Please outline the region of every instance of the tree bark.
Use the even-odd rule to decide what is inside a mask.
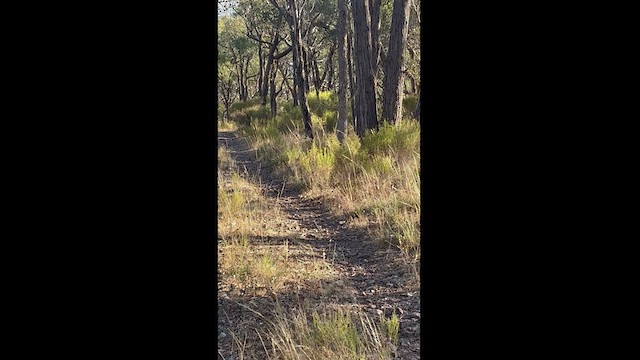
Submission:
[[[261,91],[263,88],[263,82],[264,84],[267,80],[268,74],[263,72],[264,62],[264,58],[262,46],[262,43],[259,42],[257,45],[258,47],[259,67],[259,71],[257,84],[258,96],[260,95]],[[260,40],[262,40],[262,33],[260,36]]]
[[[270,45],[269,51],[267,57],[265,73],[270,77],[272,65],[274,60],[274,55],[280,41],[279,34],[276,33],[273,41]],[[261,89],[262,101],[262,105],[266,105],[266,99],[268,91],[268,83],[264,82]]]
[[[372,129],[378,129],[375,89],[375,72],[373,67],[374,63],[372,59],[371,31],[369,5],[369,0],[352,0],[352,11],[354,23],[354,52],[356,76],[356,86],[355,107],[357,115],[357,123],[356,131],[360,137],[364,137],[367,130]]]
[[[319,68],[317,62],[317,58],[316,60],[314,56],[313,63],[314,87],[317,99],[318,98],[319,98],[320,85],[320,81]]]
[[[357,119],[357,115],[355,109],[355,82],[354,78],[355,74],[353,67],[352,60],[353,47],[351,23],[348,10],[347,12],[347,20],[346,24],[347,38],[347,58],[348,66],[349,88],[350,95],[351,99],[350,103],[351,113],[352,114],[351,119],[353,128],[356,129]]]
[[[271,116],[275,118],[277,111],[277,98],[275,81],[277,72],[276,71],[276,67],[271,68],[271,73],[269,77],[270,87],[270,104]]]
[[[308,93],[310,92],[310,86],[309,82],[310,78],[310,64],[309,64],[307,52],[302,44],[300,44],[301,54],[302,54],[303,66],[303,81],[305,92]]]
[[[347,122],[346,88],[347,76],[347,47],[346,24],[346,13],[347,9],[346,0],[338,0],[337,40],[336,40],[338,55],[338,105],[337,128],[337,138],[342,144],[346,136]]]
[[[333,56],[336,47],[335,43],[332,43],[329,49],[329,52],[325,64],[326,64],[324,69],[323,74],[319,82],[321,89],[331,89],[333,72]],[[324,84],[328,74],[329,77],[328,84],[325,88]]]
[[[380,16],[381,0],[370,0],[370,16],[371,36],[372,58],[372,67],[374,70],[374,74],[377,74],[380,55],[379,38],[380,20]]]
[[[298,0],[289,0],[290,9],[292,10],[291,24],[292,30],[292,42],[294,66],[295,80],[297,85],[298,101],[301,108],[302,119],[305,127],[305,133],[308,137],[313,138],[311,123],[311,119],[307,100],[305,90],[303,74],[302,53],[302,43],[300,27],[300,21],[298,4]]]
[[[390,123],[394,124],[402,118],[402,102],[404,94],[403,90],[404,84],[402,69],[407,39],[410,8],[409,5],[409,0],[394,0],[393,11],[390,34],[389,49],[385,63],[383,99],[383,118]]]

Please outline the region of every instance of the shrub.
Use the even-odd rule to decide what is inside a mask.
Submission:
[[[320,117],[322,117],[326,111],[337,111],[337,96],[335,93],[328,91],[319,92],[319,96],[316,96],[315,91],[313,91],[307,94],[307,100],[309,107],[310,111]]]
[[[403,113],[404,117],[409,117],[408,115],[412,113],[415,109],[418,100],[418,96],[413,94],[408,94],[403,97],[402,106],[403,104]]]

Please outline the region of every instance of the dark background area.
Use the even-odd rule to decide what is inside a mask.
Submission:
[[[27,275],[24,318],[25,333],[38,335],[37,347],[51,353],[85,358],[100,355],[195,359],[217,357],[215,329],[216,284],[215,101],[215,3],[183,3],[153,1],[42,8],[26,22],[23,60],[15,93],[29,94],[28,106],[20,107],[19,123],[26,127],[23,147],[29,156],[22,185],[29,185],[18,202],[23,212],[37,215],[21,231],[20,242],[34,256],[21,263],[19,273]],[[422,328],[424,357],[457,358],[465,353],[507,357],[524,352],[544,353],[559,344],[567,345],[564,328],[584,324],[566,295],[582,282],[564,267],[576,259],[568,242],[577,226],[569,217],[581,205],[574,180],[565,176],[579,161],[571,152],[581,145],[568,112],[582,106],[578,99],[586,84],[561,35],[563,26],[544,9],[533,9],[524,5],[448,4],[423,3],[423,34],[422,193],[424,198]]]

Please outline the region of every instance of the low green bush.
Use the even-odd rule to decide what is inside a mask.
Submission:
[[[408,94],[403,97],[403,117],[407,117],[407,118],[411,117],[408,115],[412,114],[415,109],[418,100],[418,96],[413,94]]]

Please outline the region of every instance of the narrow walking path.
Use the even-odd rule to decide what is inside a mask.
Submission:
[[[321,199],[305,196],[300,190],[288,185],[284,180],[273,175],[272,170],[257,160],[256,152],[250,148],[246,141],[235,132],[219,131],[218,136],[218,146],[227,150],[245,179],[261,187],[264,195],[272,206],[284,215],[282,220],[265,219],[262,225],[270,235],[259,239],[252,239],[257,246],[270,246],[287,244],[298,257],[291,256],[291,261],[304,261],[311,258],[326,259],[335,275],[331,280],[309,285],[321,288],[302,288],[268,296],[244,293],[218,283],[219,299],[218,350],[225,359],[237,358],[231,348],[234,341],[229,334],[238,332],[234,329],[259,328],[265,324],[262,319],[246,307],[265,315],[273,309],[275,301],[291,309],[302,300],[310,303],[330,301],[342,305],[348,304],[362,309],[377,318],[380,313],[390,317],[394,309],[400,317],[399,343],[396,358],[405,359],[420,359],[420,299],[419,284],[402,263],[402,259],[394,250],[380,249],[368,239],[366,228],[349,226],[347,219],[336,215]],[[248,354],[254,353],[255,358],[265,359],[264,346],[257,337],[247,339]]]

